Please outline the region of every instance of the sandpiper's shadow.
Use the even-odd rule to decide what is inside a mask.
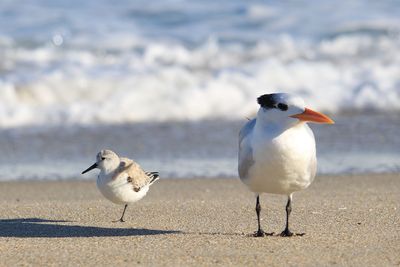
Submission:
[[[9,237],[32,238],[38,237],[41,238],[49,238],[94,237],[107,237],[130,236],[162,235],[165,234],[174,234],[181,233],[180,231],[168,230],[162,230],[139,228],[109,228],[86,226],[55,224],[58,223],[67,223],[70,221],[55,220],[51,220],[36,218],[20,218],[18,219],[8,219],[0,220],[0,237]]]

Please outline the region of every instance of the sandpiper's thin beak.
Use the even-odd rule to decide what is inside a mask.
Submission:
[[[87,172],[91,171],[93,169],[97,168],[97,163],[95,163],[88,168],[81,173],[84,174]]]
[[[292,115],[290,117],[299,119],[301,121],[318,123],[325,124],[334,124],[334,122],[332,119],[325,115],[321,113],[311,110],[312,109],[305,108],[305,110],[303,113]]]

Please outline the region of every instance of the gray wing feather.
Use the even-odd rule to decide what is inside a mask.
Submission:
[[[239,157],[238,168],[239,176],[241,180],[246,180],[247,178],[248,172],[250,168],[254,163],[252,149],[249,136],[252,131],[253,130],[256,123],[256,119],[251,119],[253,120],[248,121],[242,128],[239,133]]]
[[[239,145],[245,137],[252,131],[256,122],[256,119],[251,119],[253,120],[249,120],[241,129],[239,133]]]

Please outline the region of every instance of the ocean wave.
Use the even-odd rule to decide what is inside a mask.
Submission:
[[[116,123],[151,120],[193,120],[213,118],[241,118],[256,111],[255,98],[262,93],[283,91],[302,95],[310,106],[330,112],[371,109],[381,111],[400,110],[400,53],[400,41],[383,36],[378,38],[364,35],[346,36],[322,41],[316,44],[294,40],[289,36],[283,36],[275,42],[260,42],[253,46],[223,46],[213,38],[200,47],[191,49],[179,44],[154,43],[128,53],[115,54],[111,53],[100,55],[94,51],[73,49],[66,51],[53,46],[30,49],[6,46],[0,79],[0,124],[4,127],[46,123]]]
[[[302,95],[309,106],[320,110],[332,112],[370,110],[379,111],[400,111],[400,36],[399,19],[395,15],[397,8],[387,3],[376,7],[372,4],[352,3],[360,10],[366,11],[356,15],[351,13],[341,16],[321,16],[329,1],[318,2],[306,11],[276,3],[270,5],[245,3],[238,1],[217,4],[211,8],[203,3],[187,2],[183,5],[168,1],[162,5],[146,5],[124,2],[119,7],[102,0],[94,6],[89,3],[81,6],[103,20],[89,20],[86,13],[80,11],[80,2],[71,1],[71,10],[64,12],[63,0],[59,0],[53,5],[52,1],[43,1],[42,5],[25,5],[21,8],[10,2],[0,4],[3,27],[0,34],[0,127],[9,127],[48,124],[85,124],[120,123],[144,121],[193,120],[221,118],[236,119],[255,114],[257,106],[254,99],[261,94],[280,91]],[[316,21],[306,22],[310,12],[317,14]],[[42,19],[29,19],[27,14],[35,14]]]

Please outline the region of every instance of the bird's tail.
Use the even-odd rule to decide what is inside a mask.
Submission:
[[[150,183],[150,185],[155,182],[155,181],[159,179],[159,173],[157,172],[146,172],[146,175],[151,178],[149,185]]]

